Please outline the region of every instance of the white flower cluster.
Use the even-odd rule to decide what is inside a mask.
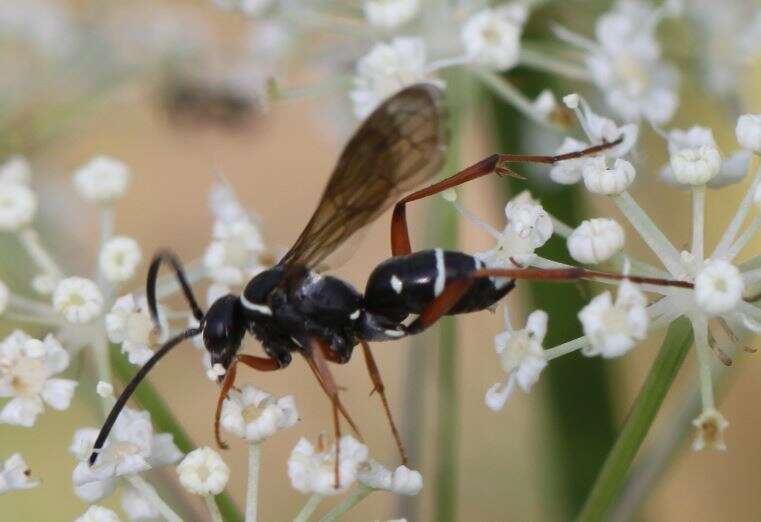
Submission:
[[[97,502],[111,495],[117,486],[116,478],[133,476],[144,471],[176,463],[182,458],[182,454],[174,443],[172,435],[167,433],[155,434],[148,412],[136,410],[126,407],[119,416],[103,448],[99,451],[96,463],[91,467],[86,460],[90,455],[99,430],[95,428],[83,428],[76,431],[70,447],[70,452],[80,461],[74,470],[72,476],[77,496],[90,503]],[[141,496],[139,492],[131,491],[127,499]],[[134,501],[122,501],[130,506]]]
[[[138,365],[144,364],[154,353],[151,348],[154,344],[166,342],[169,331],[164,308],[159,307],[159,323],[161,327],[160,332],[156,333],[148,308],[145,297],[136,300],[132,294],[128,294],[117,299],[112,308],[105,318],[105,325],[109,340],[114,343],[121,345],[121,350],[128,355],[129,362]]]
[[[316,493],[322,495],[335,495],[344,492],[357,480],[367,487],[378,490],[384,490],[403,495],[417,495],[423,487],[422,475],[417,471],[401,466],[391,471],[369,457],[368,448],[347,434],[340,439],[339,461],[338,465],[340,482],[337,489],[335,485],[336,444],[325,449],[321,436],[316,447],[305,438],[301,438],[293,449],[288,462],[288,473],[293,487],[304,493]]]
[[[36,340],[18,329],[0,342],[0,398],[10,398],[0,411],[0,423],[30,427],[34,425],[38,415],[44,411],[45,404],[56,410],[64,410],[69,407],[77,382],[72,380],[55,377],[69,366],[69,354],[52,334],[48,334],[43,340]]]
[[[596,42],[561,28],[557,34],[566,41],[583,49],[586,53],[585,61],[586,67],[594,82],[604,95],[611,110],[627,121],[645,119],[657,124],[663,124],[671,119],[678,106],[678,76],[673,67],[663,61],[661,48],[655,36],[657,25],[666,16],[674,13],[667,5],[657,8],[638,0],[619,0],[611,11],[601,15],[596,24]]]
[[[215,219],[211,242],[207,248],[203,259],[204,265],[210,278],[221,287],[215,291],[220,294],[227,293],[229,285],[241,285],[264,268],[261,262],[261,256],[267,252],[261,232],[255,218],[246,212],[237,200],[231,188],[221,183],[215,187],[210,194],[210,203]]]

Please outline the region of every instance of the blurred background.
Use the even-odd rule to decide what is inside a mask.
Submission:
[[[260,93],[267,87],[256,67],[263,26],[203,1],[117,2],[0,0],[1,77],[0,159],[20,153],[29,157],[41,203],[37,226],[70,273],[92,271],[97,250],[95,208],[80,203],[71,184],[72,172],[96,154],[109,154],[127,163],[134,173],[129,193],[118,203],[116,229],[138,240],[146,257],[159,247],[171,247],[185,260],[199,259],[209,241],[213,219],[206,203],[215,172],[223,173],[247,208],[259,214],[268,245],[287,248],[307,221],[353,123],[342,93],[334,92],[265,104]],[[456,319],[457,464],[452,518],[460,520],[567,520],[578,510],[645,376],[661,338],[657,334],[623,358],[607,361],[574,355],[554,362],[530,395],[516,393],[504,410],[495,414],[484,405],[485,389],[502,377],[494,352],[493,336],[502,330],[501,316],[484,313]],[[636,480],[629,492],[642,507],[634,512],[639,520],[758,520],[761,515],[761,450],[760,355],[741,356],[720,389],[720,408],[731,424],[726,433],[727,452],[691,452],[688,398],[696,387],[693,357],[689,357],[635,465]],[[411,466],[424,474],[424,489],[416,499],[402,501],[389,494],[374,493],[347,516],[345,520],[370,521],[406,516],[410,520],[437,520],[437,409],[450,407],[439,388],[438,326],[419,340],[385,343],[375,348],[391,404],[414,456]],[[42,414],[34,429],[0,426],[2,457],[19,450],[44,484],[36,489],[0,496],[3,520],[72,520],[87,507],[72,493],[71,472],[76,462],[66,449],[76,428],[101,424],[97,408],[78,393],[70,411]],[[290,487],[285,460],[299,437],[331,430],[330,407],[304,363],[297,361],[282,373],[254,374],[242,370],[240,379],[279,395],[295,394],[302,421],[264,444],[260,520],[289,520],[307,499]],[[550,153],[561,143],[473,85],[467,88],[470,109],[462,115],[460,166],[471,164],[494,152]],[[188,343],[159,365],[149,378],[196,445],[213,445],[212,417],[218,390],[200,371],[198,351]],[[667,160],[662,140],[645,132],[639,146],[640,173],[632,191],[671,238],[689,238],[689,198],[682,192],[656,184],[657,168]],[[373,456],[390,466],[398,459],[377,397],[367,397],[372,386],[358,357],[335,371],[346,405],[362,428]],[[672,125],[683,128],[696,123],[713,128],[720,147],[732,150],[734,117],[724,102],[687,75],[681,87],[683,103]],[[558,342],[573,336],[553,321],[576,320],[566,301],[582,299],[575,287],[549,291],[542,285],[521,284],[510,298],[517,323],[537,301],[550,311],[550,335]],[[497,227],[502,227],[505,202],[523,185],[486,178],[462,189],[463,204]],[[372,268],[388,255],[388,214],[372,225],[355,255],[335,273],[361,287]],[[608,2],[550,2],[534,15],[527,31],[542,36],[550,19],[587,32]],[[437,247],[436,221],[455,219],[451,206],[436,197],[409,208],[414,247]],[[616,215],[613,206],[582,207],[578,195],[532,182],[539,198],[554,206],[558,216]],[[708,201],[708,242],[713,244],[745,191],[745,182]],[[0,277],[22,293],[29,275],[14,239],[1,239]],[[245,495],[246,447],[236,440],[224,457],[233,470],[228,489],[240,507]],[[205,519],[202,503],[181,493],[173,470],[149,473],[189,516]],[[516,84],[532,92],[551,85],[560,94],[579,88],[519,68],[509,73]],[[761,68],[755,67],[741,80],[741,93],[751,112],[761,112]],[[492,239],[464,222],[458,226],[458,248],[468,252],[489,249]],[[314,66],[288,69],[291,84],[305,83],[329,66],[317,59]],[[673,23],[663,37],[668,42],[689,42],[685,28]],[[652,259],[633,231],[627,229],[628,248],[643,258]],[[20,326],[0,320],[0,336]],[[686,54],[677,55],[678,65],[692,66]],[[674,443],[672,454],[652,453]],[[70,374],[85,371],[84,364],[73,364]],[[255,353],[259,348],[249,338],[245,349]],[[117,508],[116,496],[103,504]]]

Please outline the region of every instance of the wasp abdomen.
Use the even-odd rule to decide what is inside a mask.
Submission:
[[[474,271],[483,267],[483,263],[476,258],[465,253],[433,249],[391,258],[379,264],[369,277],[365,292],[365,305],[367,310],[400,321],[410,314],[419,314],[437,297],[442,293],[447,285],[453,281],[464,278]],[[504,296],[510,290],[506,286],[496,287],[491,278],[475,279],[468,291],[448,313],[453,314],[462,313],[487,308]]]

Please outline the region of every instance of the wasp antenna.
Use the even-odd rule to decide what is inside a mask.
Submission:
[[[185,297],[190,307],[194,317],[200,322],[205,315],[198,304],[188,280],[181,262],[176,254],[169,250],[159,250],[154,256],[149,268],[146,287],[146,296],[148,303],[150,314],[155,328],[160,329],[160,324],[158,320],[156,290],[156,286],[158,274],[162,262],[166,262],[170,264],[174,270],[176,276]]]
[[[189,329],[179,334],[168,341],[140,368],[124,389],[111,410],[102,427],[94,444],[92,452],[89,457],[88,461],[91,466],[94,465],[99,453],[103,446],[119,414],[139,384],[157,362],[173,348],[184,340],[199,334],[202,330],[201,326]]]

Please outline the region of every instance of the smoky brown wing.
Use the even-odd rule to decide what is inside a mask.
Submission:
[[[419,84],[405,89],[394,95],[377,108],[359,128],[345,147],[314,213],[294,245],[281,261],[285,266],[315,268],[329,255],[340,247],[350,236],[375,219],[413,187],[434,176],[442,167],[448,141],[443,95],[441,89],[429,84]]]

